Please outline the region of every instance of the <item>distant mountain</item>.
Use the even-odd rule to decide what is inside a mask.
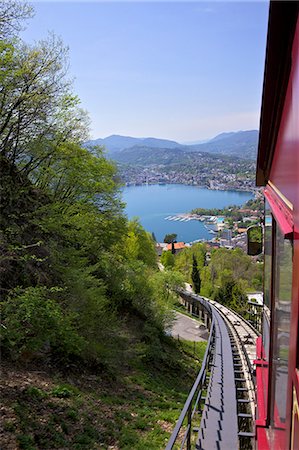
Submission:
[[[164,167],[177,166],[184,167],[188,166],[194,168],[194,164],[214,161],[215,165],[221,163],[225,166],[228,163],[236,161],[245,161],[239,157],[228,155],[221,155],[214,153],[198,152],[200,151],[193,152],[187,151],[183,148],[175,148],[171,149],[167,148],[157,148],[135,146],[113,154],[113,159],[118,163],[133,166],[142,166],[143,168],[153,166],[159,166]]]
[[[144,138],[146,139],[142,139],[140,144],[144,146],[149,146],[155,148],[169,148],[167,149],[176,148],[183,147],[183,146],[175,141],[162,139],[152,138]]]
[[[182,145],[196,145],[206,143],[210,141],[212,139],[204,139],[206,140],[201,140],[191,141],[181,142]]]
[[[228,138],[229,138],[234,135],[240,133],[238,132],[225,132],[221,133],[217,135],[213,138],[208,141],[213,142]],[[241,133],[243,133],[242,131]]]
[[[175,150],[174,155],[177,155],[179,150],[184,153],[193,152],[197,152],[213,154],[219,154],[225,156],[231,156],[254,160],[256,159],[258,142],[258,130],[247,130],[249,131],[229,132],[222,133],[208,141],[195,144],[183,145],[171,140],[152,138],[138,138],[126,136],[115,135],[86,142],[85,146],[90,147],[96,145],[101,145],[105,147],[110,157],[120,162],[125,162],[129,163],[134,158],[138,158],[139,151],[141,159],[146,157],[147,160],[151,160],[158,165],[160,162],[154,162],[155,158],[159,161],[164,158],[169,160],[171,152],[166,150]]]
[[[216,153],[224,155],[230,155],[240,157],[246,159],[256,159],[258,142],[258,130],[250,130],[248,131],[243,131],[227,133],[222,133],[217,136],[206,143],[188,146],[188,151],[196,151],[212,153]]]
[[[183,161],[188,159],[188,152],[186,155],[186,152],[180,148],[157,148],[145,146],[135,146],[113,154],[113,159],[118,162],[128,164],[141,165],[145,166],[150,165],[167,165]]]
[[[86,146],[90,147],[98,145],[103,146],[105,146],[106,150],[111,153],[112,153],[123,150],[125,148],[134,146],[138,142],[138,138],[123,136],[116,135],[112,135],[103,139],[101,138],[95,140],[91,140],[85,143]]]
[[[149,138],[137,138],[125,136],[116,135],[112,135],[103,139],[99,138],[99,139],[89,141],[84,144],[89,147],[97,145],[104,145],[107,151],[112,154],[134,146],[157,148],[176,148],[181,146],[181,144],[171,140],[160,139],[148,137]]]

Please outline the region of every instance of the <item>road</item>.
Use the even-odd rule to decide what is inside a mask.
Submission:
[[[199,342],[208,340],[209,334],[208,330],[198,321],[178,312],[175,312],[175,320],[173,326],[169,332],[173,337],[177,338],[178,336],[182,339]],[[191,284],[184,283],[187,291],[191,293],[193,292]],[[165,267],[158,261],[158,266],[160,271],[164,271]]]
[[[207,341],[209,334],[206,328],[198,321],[176,311],[175,315],[175,319],[174,324],[170,332],[171,335],[176,338],[179,336],[181,338],[187,340],[199,342],[200,341]]]

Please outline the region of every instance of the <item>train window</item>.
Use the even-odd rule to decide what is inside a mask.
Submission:
[[[264,239],[264,295],[263,318],[263,347],[264,357],[267,362],[269,362],[270,343],[270,309],[271,301],[272,279],[272,250],[273,220],[269,204],[265,198],[265,206]],[[263,390],[264,396],[264,401],[265,405],[268,405],[268,379],[269,373],[267,369],[262,372],[262,380],[264,388]]]
[[[273,228],[272,223],[273,221],[268,202],[265,200],[265,216],[264,239],[264,259],[265,257],[264,264],[264,304],[269,310],[271,301],[271,275],[272,269],[271,271],[272,263],[272,232]]]
[[[290,315],[291,307],[292,285],[292,242],[286,239],[277,226],[275,236],[275,275],[274,298],[273,331],[273,338],[272,372],[271,407],[271,420],[272,424],[275,428],[284,429],[286,417],[287,388],[289,347],[291,319]]]

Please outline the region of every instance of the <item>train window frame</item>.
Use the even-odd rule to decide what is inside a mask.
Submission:
[[[289,377],[289,359],[290,355],[289,348],[290,344],[291,322],[292,288],[293,264],[293,241],[285,236],[278,223],[276,222],[274,238],[275,240],[275,247],[273,270],[273,274],[275,282],[272,287],[273,307],[271,317],[272,337],[271,368],[271,381],[268,394],[271,402],[269,413],[270,417],[270,425],[275,429],[284,430],[286,418],[287,390],[287,385]],[[282,286],[286,279],[288,280],[286,293]],[[285,271],[286,267],[285,262],[290,265],[290,270]],[[279,389],[277,386],[279,375],[280,379]],[[279,406],[279,398],[281,403]],[[282,298],[286,295],[287,298]]]
[[[271,326],[272,320],[271,314],[272,308],[273,277],[274,263],[275,254],[274,254],[276,222],[271,211],[270,205],[266,198],[264,198],[264,219],[263,223],[264,231],[264,259],[263,290],[264,294],[263,303],[262,337],[263,351],[263,358],[267,364],[262,374],[263,391],[265,408],[265,416],[267,427],[270,423],[270,405],[271,405],[269,392],[271,392],[271,376],[272,368],[271,364],[272,344],[272,330]],[[267,232],[270,231],[269,239],[267,239]],[[267,217],[270,221],[270,225],[267,225]],[[265,229],[269,226],[269,230]]]
[[[270,336],[268,359],[268,369],[267,392],[266,415],[266,426],[270,428],[271,422],[271,416],[272,394],[272,385],[273,381],[272,374],[272,366],[273,344],[273,336],[274,332],[273,327],[274,301],[275,277],[274,279],[275,263],[274,264],[276,252],[275,246],[276,226],[277,228],[276,220],[271,213],[272,219],[272,233],[271,238],[272,242],[271,247],[272,254],[271,263],[270,286],[270,302],[269,306],[270,310],[270,323],[269,338]]]
[[[273,192],[273,190],[267,186],[265,193],[265,219],[267,209],[271,216],[272,228],[271,245],[270,280],[270,293],[269,297],[270,303],[270,328],[269,337],[270,337],[268,366],[267,373],[267,392],[265,416],[266,422],[266,426],[275,430],[274,410],[275,396],[274,364],[275,350],[277,353],[277,346],[275,349],[275,330],[277,326],[275,319],[276,312],[275,307],[275,299],[277,292],[277,263],[278,259],[277,238],[278,232],[282,238],[283,242],[287,241],[291,246],[291,275],[293,271],[294,244],[293,240],[294,234],[293,218],[288,206],[282,199],[277,196],[277,192]],[[292,303],[292,290],[290,290],[289,297],[290,306]],[[265,289],[265,277],[264,279],[264,293]],[[287,378],[291,375],[287,372]],[[266,239],[264,236],[264,241],[266,245]],[[264,220],[264,230],[266,225]],[[288,352],[288,362],[290,355]],[[288,395],[286,392],[286,401]],[[264,313],[265,311],[265,303],[264,305]]]

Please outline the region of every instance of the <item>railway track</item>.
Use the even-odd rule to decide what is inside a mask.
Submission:
[[[252,370],[253,367],[253,362],[256,358],[256,339],[258,338],[259,334],[255,328],[237,313],[226,307],[214,301],[205,298],[205,300],[215,307],[224,317],[228,323],[235,331],[235,333],[242,344],[243,348],[245,352],[248,357],[250,364]]]
[[[256,402],[254,383],[254,361],[256,358],[256,341],[259,335],[259,333],[245,320],[237,313],[222,305],[212,300],[205,299],[208,301],[221,313],[227,324],[230,334],[232,337],[232,346],[234,338],[235,345],[238,351],[241,366],[239,366],[246,381],[245,382],[250,403],[252,417],[254,418],[255,412],[255,400]]]
[[[235,448],[250,449],[254,448],[254,442],[255,432],[254,427],[255,407],[254,370],[253,362],[256,356],[256,340],[259,335],[253,326],[232,310],[214,301],[186,291],[181,290],[179,293],[185,301],[191,303],[198,308],[203,308],[213,321],[215,338],[213,352],[213,362],[209,371],[209,379],[207,385],[207,393],[203,406],[198,408],[201,415],[200,427],[193,430],[197,432],[195,448],[201,450]]]

